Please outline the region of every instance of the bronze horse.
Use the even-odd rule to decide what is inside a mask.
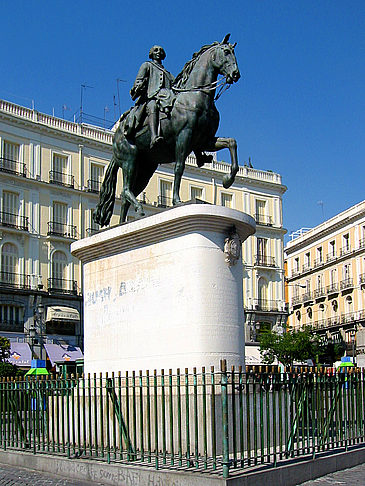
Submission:
[[[231,171],[223,177],[223,185],[226,189],[231,186],[238,171],[237,146],[235,139],[215,137],[219,122],[219,114],[214,104],[216,89],[222,81],[217,81],[218,75],[224,75],[223,83],[229,85],[239,80],[240,76],[234,51],[235,44],[228,43],[229,33],[221,43],[217,42],[202,47],[184,67],[176,79],[173,88],[176,95],[176,99],[169,117],[161,118],[160,127],[165,141],[150,150],[150,134],[146,123],[137,133],[133,142],[127,139],[123,127],[124,115],[113,137],[113,155],[105,174],[100,193],[100,200],[93,219],[102,226],[107,226],[113,213],[118,168],[122,168],[123,176],[122,204],[120,218],[121,223],[126,220],[128,210],[131,204],[136,211],[143,215],[143,208],[137,197],[145,188],[159,164],[175,162],[173,194],[173,205],[180,204],[179,190],[187,156],[193,151],[204,161],[203,151],[217,151],[225,148],[229,148],[231,159]]]

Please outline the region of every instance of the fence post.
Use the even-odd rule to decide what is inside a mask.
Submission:
[[[229,474],[229,439],[228,416],[228,382],[226,364],[226,360],[221,360],[221,389],[222,411],[222,456],[223,474],[223,478],[228,478]]]

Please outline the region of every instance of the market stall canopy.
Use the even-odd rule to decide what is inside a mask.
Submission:
[[[10,356],[7,360],[12,364],[21,367],[31,367],[31,358],[32,360],[31,350],[28,343],[14,342],[10,342]]]
[[[57,361],[57,363],[64,362],[73,362],[78,359],[83,358],[83,354],[79,347],[74,346],[65,344],[66,345],[60,344],[45,344],[44,347],[53,367]]]
[[[78,310],[70,307],[60,306],[49,306],[47,309],[46,322],[53,321],[80,321],[80,316]]]

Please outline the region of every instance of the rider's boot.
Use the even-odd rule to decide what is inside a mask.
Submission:
[[[162,141],[163,141],[163,137],[158,135],[158,123],[159,121],[158,112],[157,108],[149,113],[148,118],[149,128],[150,126],[151,138],[150,147],[151,149],[157,144]]]

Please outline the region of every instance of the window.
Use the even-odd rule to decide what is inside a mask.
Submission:
[[[11,142],[5,141],[4,142],[3,156],[5,160],[5,166],[8,161],[8,163],[13,162],[17,162],[19,161],[20,153],[20,146],[17,144]],[[11,163],[9,168],[11,168]]]
[[[349,234],[345,234],[344,236],[343,234],[343,248],[345,251],[349,251],[350,247],[349,236]]]
[[[323,261],[323,254],[322,247],[318,247],[317,250],[317,262],[319,263]]]
[[[62,173],[65,174],[67,173],[68,157],[61,155],[57,154],[53,154],[53,171],[60,174]]]
[[[69,165],[68,162],[68,157],[63,155],[55,154],[54,152],[52,162],[52,169],[50,173],[50,182],[53,183],[63,185],[70,187],[74,187],[74,177],[68,174]]]
[[[296,257],[294,261],[294,272],[298,273],[299,271],[299,257]]]
[[[193,200],[197,199],[202,200],[203,196],[203,189],[199,187],[194,187],[193,185],[190,189],[190,199]]]
[[[265,216],[266,212],[266,201],[258,200],[256,200],[256,214],[258,217],[263,216]]]
[[[318,290],[322,289],[322,284],[323,282],[322,275],[318,275],[317,278],[317,288]]]
[[[67,266],[67,257],[63,252],[59,251],[54,251],[52,259],[51,273],[52,283],[52,287],[59,288],[63,288],[63,284],[66,278]]]
[[[23,327],[24,317],[24,310],[22,307],[13,305],[8,305],[0,305],[0,325],[2,329],[5,329],[10,331],[15,330],[19,330]]]
[[[18,270],[19,260],[17,247],[11,243],[5,243],[2,248],[1,255],[1,282],[8,284],[15,284],[19,281]]]
[[[268,292],[268,285],[267,281],[263,278],[261,277],[258,282],[258,298],[261,303],[264,303],[266,300],[267,302]]]
[[[94,192],[99,192],[103,178],[104,174],[104,166],[92,163],[91,166],[91,178],[88,182],[88,187],[89,191]]]
[[[16,226],[17,224],[19,209],[19,195],[16,193],[8,191],[3,191],[2,217],[2,222],[9,225]]]
[[[347,280],[350,279],[351,275],[351,273],[350,264],[345,264],[343,267],[343,280]]]
[[[305,254],[305,266],[306,268],[310,268],[311,264],[310,252],[309,254],[309,252]]]
[[[331,285],[336,284],[337,282],[337,270],[335,269],[331,269],[330,274],[330,279]]]
[[[159,206],[163,207],[167,207],[172,205],[172,183],[171,181],[167,181],[161,180],[160,183],[160,191],[159,202]]]
[[[232,194],[225,193],[221,193],[221,205],[230,208],[232,208]]]
[[[336,244],[335,240],[334,240],[329,243],[329,253],[331,257],[335,257],[336,255]]]
[[[62,224],[66,225],[67,223],[67,212],[68,208],[67,204],[58,202],[53,202],[53,221]]]
[[[310,292],[311,288],[311,280],[309,279],[307,279],[305,283],[306,288],[305,292],[308,293]]]
[[[91,209],[90,212],[90,226],[88,230],[87,231],[87,236],[90,236],[96,232],[99,231],[100,227],[99,224],[98,224],[94,221],[93,216],[96,210],[97,209]]]
[[[263,259],[266,258],[267,254],[267,246],[268,240],[264,238],[257,238],[257,255],[259,259]]]

